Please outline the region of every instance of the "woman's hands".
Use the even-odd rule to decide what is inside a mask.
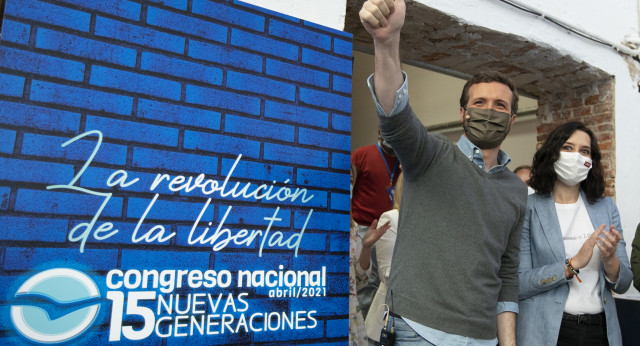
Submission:
[[[605,263],[613,259],[611,257],[615,257],[615,253],[619,241],[622,237],[620,233],[611,224],[609,232],[601,232],[605,237],[600,237],[596,243],[600,250],[600,258],[603,263]],[[604,228],[604,224],[600,226]]]
[[[611,224],[609,232],[602,232],[605,236],[599,238],[596,244],[600,250],[600,258],[603,264],[606,276],[611,282],[615,282],[619,279],[620,263],[615,253],[618,243],[622,237],[622,235]]]
[[[571,260],[571,265],[576,269],[584,268],[589,262],[593,254],[594,247],[597,246],[600,250],[600,259],[603,264],[607,278],[613,282],[617,281],[619,274],[619,261],[615,254],[618,243],[622,238],[621,234],[617,231],[613,225],[610,224],[609,231],[604,231],[606,226],[602,223],[585,242],[579,251]]]
[[[594,247],[595,247],[598,241],[598,238],[606,226],[603,224],[594,231],[591,235],[584,243],[577,254],[571,258],[571,264],[574,268],[578,270],[585,267],[589,262],[593,254]]]

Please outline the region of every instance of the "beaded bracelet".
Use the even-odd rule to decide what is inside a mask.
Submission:
[[[573,259],[569,259],[569,258],[565,260],[565,263],[567,267],[572,275],[571,276],[575,275],[578,280],[580,283],[582,282],[578,275],[579,274],[579,270],[576,269],[572,266],[571,261]]]
[[[565,263],[567,267],[572,274],[576,274],[579,273],[571,264],[571,259],[567,258],[565,261]]]
[[[574,279],[573,278],[575,275],[570,271],[572,270],[568,269],[568,264],[566,267],[567,272],[568,270],[569,272],[567,279],[568,280]],[[567,264],[567,262],[564,263]]]

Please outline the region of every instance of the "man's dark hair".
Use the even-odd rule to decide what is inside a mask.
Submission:
[[[605,189],[604,172],[601,162],[601,154],[595,136],[591,130],[586,127],[582,122],[569,122],[559,126],[552,131],[542,146],[538,149],[533,158],[533,164],[531,174],[530,185],[537,193],[549,197],[552,191],[557,177],[554,167],[554,164],[558,159],[560,155],[560,150],[562,146],[575,131],[582,131],[589,135],[590,139],[592,167],[589,171],[586,179],[580,183],[580,187],[586,194],[588,202],[594,204],[598,198],[602,197]]]
[[[464,86],[460,99],[460,107],[466,108],[469,98],[469,90],[472,85],[482,83],[498,82],[508,86],[512,93],[511,108],[511,114],[517,114],[519,97],[515,85],[511,79],[499,72],[495,71],[484,71],[475,74],[472,78],[468,80]]]
[[[512,171],[517,174],[520,170],[526,169],[531,170],[531,166],[527,165],[522,165],[517,167]]]

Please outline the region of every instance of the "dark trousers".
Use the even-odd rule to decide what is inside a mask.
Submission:
[[[562,346],[609,346],[608,342],[606,326],[606,322],[603,314],[600,323],[587,323],[577,320],[572,320],[563,318],[559,334],[557,345]]]

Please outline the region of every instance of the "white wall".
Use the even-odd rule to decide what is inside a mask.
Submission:
[[[583,30],[597,34],[603,38],[620,43],[626,34],[638,34],[638,4],[637,0],[568,0],[558,1],[536,0],[518,0],[521,2],[530,6],[540,9],[553,16],[561,19]]]
[[[261,7],[292,16],[339,30],[343,30],[344,26],[346,9],[346,0],[241,0]]]

